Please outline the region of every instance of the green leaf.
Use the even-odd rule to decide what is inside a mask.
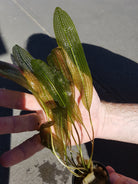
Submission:
[[[30,88],[27,82],[27,81],[18,68],[14,65],[4,62],[0,61],[0,76],[4,77],[13,81],[26,88],[27,89],[29,89]]]
[[[91,75],[85,56],[78,34],[74,25],[73,22],[68,14],[60,8],[58,6],[55,10],[54,15],[54,17],[53,21],[55,34],[57,42],[59,46],[59,47],[63,48],[64,53],[66,57],[67,63],[67,64],[72,75],[73,80],[75,84],[79,90],[82,96],[82,101],[86,108],[89,110],[91,105],[92,99],[92,80]]]
[[[12,48],[13,56],[13,57],[16,63],[22,71],[32,71],[31,62],[32,59],[35,59],[28,53],[30,52],[28,52],[24,49],[17,45],[16,45]]]
[[[67,94],[68,94],[68,99],[67,104],[69,110],[69,108],[73,108],[73,106],[74,102],[73,99],[75,96],[75,87],[73,81],[72,76],[67,65],[65,56],[63,51],[62,48],[57,48],[59,47],[55,48],[54,48],[48,56],[47,59],[47,63],[48,61],[49,66],[51,66],[54,70],[59,71],[62,73],[62,78],[64,78],[65,83],[63,84]]]
[[[56,68],[56,70],[60,70],[64,76],[68,79],[69,82],[70,80],[70,83],[74,81],[73,80],[71,74],[67,65],[66,60],[63,49],[58,47],[56,48],[54,48],[48,56],[47,59],[48,64],[51,66]]]
[[[71,95],[67,88],[66,89],[67,84],[63,77],[61,72],[54,69],[47,65],[44,61],[38,60],[32,60],[31,62],[34,75],[38,78],[38,79],[45,87],[53,98],[60,106],[65,108],[67,105],[68,101],[68,97]]]
[[[13,50],[13,57],[17,65],[19,66],[20,70],[22,70],[22,74],[26,79],[31,89],[30,90],[35,96],[41,105],[44,110],[47,114],[48,117],[48,108],[54,108],[56,105],[52,97],[49,93],[48,91],[42,83],[37,78],[32,72],[32,69],[31,62],[34,58],[25,50],[19,46],[17,45],[15,45],[12,50]]]
[[[65,146],[67,146],[67,142],[69,142],[69,140],[68,140],[70,136],[71,132],[71,123],[67,121],[67,112],[66,108],[58,108],[60,107],[56,108],[52,110],[53,116],[53,121],[55,122],[54,126],[55,134],[59,137],[60,137],[62,141],[63,141]]]
[[[46,89],[45,86],[43,86],[39,80],[35,77],[35,75],[30,72],[26,72],[25,70],[24,75],[32,89],[34,89],[31,91],[37,93],[37,95],[41,98],[44,103],[46,103],[50,101],[53,101],[53,99]]]

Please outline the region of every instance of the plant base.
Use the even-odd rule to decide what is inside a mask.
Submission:
[[[105,167],[104,165],[99,162],[95,161],[93,161],[94,168],[93,170],[94,174],[94,178],[92,182],[85,183],[88,184],[110,184],[109,180],[109,176],[108,172]],[[85,179],[83,178],[81,178],[73,176],[72,180],[72,184],[84,184],[83,180]]]

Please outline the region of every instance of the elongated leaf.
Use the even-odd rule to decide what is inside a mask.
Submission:
[[[19,66],[22,71],[32,71],[31,62],[32,59],[34,59],[26,50],[17,45],[16,45],[12,48],[13,56],[13,57],[17,65]]]
[[[58,48],[54,48],[51,52],[47,58],[47,61],[49,65],[54,67],[58,70],[60,70],[67,79],[71,82],[73,82],[73,80],[71,74],[67,65],[66,60],[64,53],[65,52],[61,49],[63,48],[56,47]]]
[[[62,76],[60,71],[57,71],[49,66],[44,62],[40,60],[33,60],[31,61],[33,72],[38,79],[38,80],[42,82],[42,83],[45,87],[56,102],[62,107],[66,107],[70,93],[69,94],[67,87],[66,89],[67,84],[64,80],[63,76]]]
[[[16,63],[20,68],[22,71],[22,75],[24,76],[31,87],[31,91],[35,96],[39,102],[42,106],[43,109],[47,112],[48,112],[48,109],[46,108],[54,108],[56,105],[53,99],[43,84],[36,78],[32,72],[31,60],[35,59],[25,50],[19,46],[17,45],[15,45],[12,50],[13,50],[13,57]]]
[[[68,94],[68,102],[67,104],[68,108],[73,108],[74,101],[73,100],[75,93],[75,89],[73,81],[72,76],[67,65],[65,56],[63,51],[62,48],[57,48],[59,47],[55,48],[51,51],[51,52],[47,58],[47,61],[49,65],[53,68],[54,68],[58,71],[59,71],[59,69],[62,74],[65,82],[66,83],[62,85],[64,85],[64,89],[66,89],[66,91]]]
[[[36,95],[37,92],[37,96],[40,97],[43,102],[46,106],[51,108],[52,106],[52,108],[56,107],[56,103],[55,105],[53,98],[52,97],[47,90],[44,85],[42,85],[40,81],[30,72],[26,72],[25,70],[24,75],[25,77],[32,88],[33,89],[32,94],[34,91]]]
[[[74,82],[77,87],[82,95],[82,100],[84,104],[87,109],[90,109],[92,99],[92,80],[90,71],[86,60],[82,46],[78,35],[75,27],[69,15],[64,11],[60,8],[58,6],[55,10],[54,15],[54,19],[53,21],[54,25],[54,29],[57,42],[60,47],[64,50],[68,60],[67,63],[71,72]],[[90,80],[89,84],[91,84],[91,85],[88,86],[86,82],[88,81],[86,80]],[[89,78],[84,79],[85,77],[86,74]],[[70,62],[73,62],[72,67]],[[89,87],[89,91],[87,91],[87,90]],[[87,92],[87,94],[86,95],[86,90]],[[84,73],[85,75],[82,74]],[[76,79],[77,77],[77,81]]]
[[[55,123],[54,126],[55,134],[59,137],[60,137],[63,142],[65,146],[67,146],[67,142],[69,142],[68,140],[70,136],[71,132],[71,123],[67,121],[67,112],[66,108],[56,108],[52,110],[53,115],[53,119]]]
[[[53,24],[54,22],[54,29],[57,42],[59,46],[64,48],[67,53],[72,60],[79,68],[82,71],[88,75],[91,76],[89,68],[84,54],[83,48],[78,35],[77,31],[73,22],[69,15],[63,10],[61,8],[57,7],[55,10],[54,15],[54,19]]]
[[[0,61],[0,74],[1,76],[11,80],[24,87],[27,89],[31,89],[30,88],[28,84],[27,81],[23,75],[21,73],[19,69],[15,66],[11,64],[4,62]]]

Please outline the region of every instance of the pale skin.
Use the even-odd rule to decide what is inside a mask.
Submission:
[[[92,102],[91,111],[93,126],[95,134],[95,138],[100,138],[121,141],[125,142],[138,144],[138,104],[116,104],[101,102],[97,93],[95,89],[93,89],[93,98]],[[24,115],[13,117],[14,116],[8,117],[0,117],[0,134],[15,133],[27,131],[39,130],[40,125],[48,120],[45,116],[41,107],[33,95],[25,93],[17,92],[5,89],[0,89],[0,106],[9,108],[14,109],[19,109],[23,110],[36,111],[28,115]],[[18,163],[28,158],[37,152],[45,148],[41,144],[39,133],[38,133],[13,149],[3,154],[0,158],[0,164],[5,167],[9,167]],[[134,184],[138,183],[138,182],[134,180],[124,176],[117,174],[111,167],[107,167],[110,175],[110,179],[112,184],[127,183]],[[87,128],[90,126],[87,114],[87,112],[82,103],[79,99],[79,94],[76,89],[76,102],[78,102],[80,107],[83,119],[86,123]],[[82,128],[81,134],[84,134],[81,138],[82,143],[90,141],[89,140]]]

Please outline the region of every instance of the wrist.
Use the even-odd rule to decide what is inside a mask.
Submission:
[[[91,109],[90,109],[92,121],[94,132],[94,138],[101,138],[103,132],[103,128],[105,120],[105,113],[106,111],[105,102],[101,101],[94,87],[93,90],[93,95]]]
[[[106,123],[108,118],[106,108],[106,102],[102,101],[100,101],[98,110],[98,114],[96,118],[95,116],[95,120],[93,120],[94,127],[95,137],[96,138],[104,138],[104,129],[105,123]]]
[[[131,143],[138,143],[138,133],[137,135],[138,129],[138,104],[121,104],[105,102],[102,102],[101,104],[103,112],[103,120],[100,125],[99,128],[98,138],[101,138],[106,139],[119,141]]]

